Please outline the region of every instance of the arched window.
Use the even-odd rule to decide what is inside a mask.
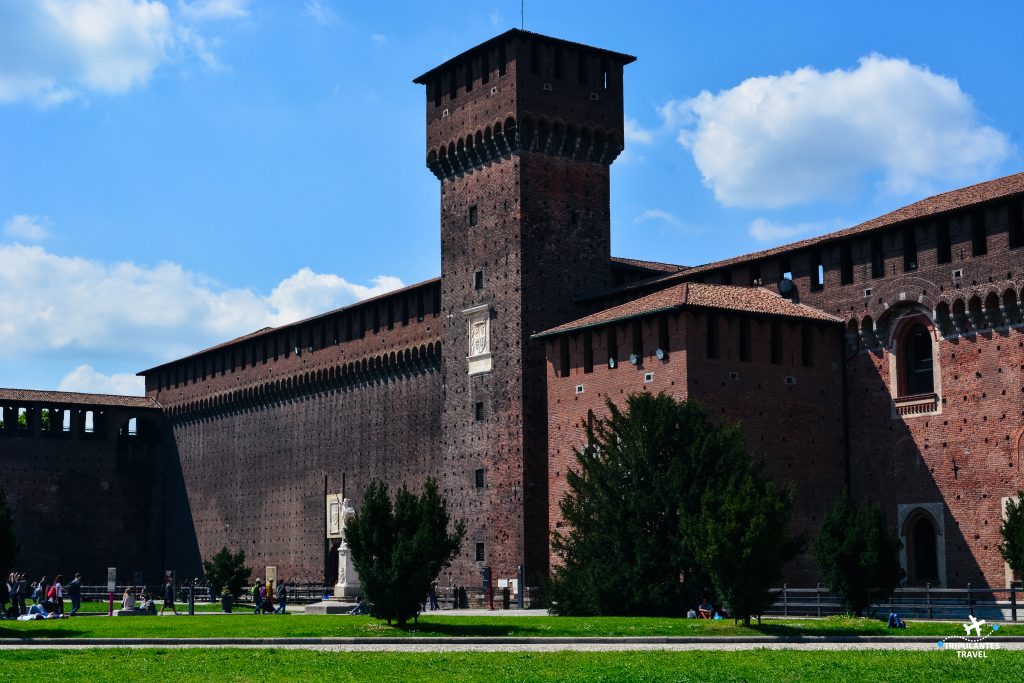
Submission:
[[[937,533],[935,525],[931,517],[926,513],[921,512],[910,519],[907,526],[908,553],[907,562],[907,580],[910,585],[922,585],[926,583],[936,583],[939,579],[937,545],[936,541]]]
[[[929,330],[922,323],[913,323],[903,336],[902,342],[901,365],[901,371],[903,382],[901,395],[917,395],[934,393],[934,384],[932,342]]]

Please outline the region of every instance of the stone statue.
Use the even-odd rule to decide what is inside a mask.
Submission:
[[[341,539],[338,550],[338,580],[333,594],[338,598],[348,598],[359,597],[360,590],[357,572],[352,564],[348,545],[345,538],[345,525],[350,518],[356,514],[349,498],[344,498],[340,509],[340,523]]]

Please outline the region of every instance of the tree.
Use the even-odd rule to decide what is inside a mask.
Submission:
[[[394,620],[402,628],[418,611],[422,598],[426,595],[432,583],[458,552],[465,533],[465,525],[461,520],[455,523],[453,532],[449,532],[450,520],[444,499],[438,494],[436,481],[429,477],[420,496],[413,494],[403,484],[396,494],[393,506],[385,483],[376,480],[371,481],[366,490],[362,506],[345,524],[345,538],[364,593],[372,606],[371,614],[390,623]]]
[[[239,550],[234,554],[224,546],[209,560],[203,562],[205,576],[213,595],[219,595],[224,587],[236,599],[241,595],[243,587],[251,576],[252,568],[245,566],[245,550]]]
[[[608,418],[588,420],[585,426],[587,446],[575,451],[576,467],[566,473],[568,492],[559,504],[567,529],[552,535],[552,548],[562,562],[553,572],[547,588],[558,614],[631,614],[666,615],[683,613],[707,581],[694,552],[702,500],[715,501],[733,474],[746,471],[751,466],[738,428],[731,424],[715,425],[702,407],[692,401],[678,401],[663,393],[655,396],[645,392],[627,396],[625,411],[608,401]]]
[[[901,581],[905,574],[899,563],[899,554],[902,544],[896,533],[888,527],[882,508],[872,503],[858,509],[845,490],[823,520],[822,527],[813,547],[813,557],[824,582],[833,593],[837,594],[847,609],[860,616],[874,603],[885,601]]]
[[[1003,541],[999,547],[1001,554],[1014,573],[1024,576],[1024,491],[1018,491],[1017,500],[1008,499],[1006,503],[1005,518],[1001,524],[1000,531]]]
[[[783,564],[794,556],[801,543],[788,537],[789,522],[792,505],[792,492],[777,493],[772,483],[763,480],[755,468],[732,478],[720,499],[716,501],[710,491],[706,494],[697,529],[697,557],[708,573],[719,596],[728,604],[734,619],[741,619],[748,627],[752,616],[760,616],[775,600],[770,589],[780,577]]]
[[[13,518],[4,489],[0,485],[0,577],[6,578],[13,568],[20,550],[15,531]]]

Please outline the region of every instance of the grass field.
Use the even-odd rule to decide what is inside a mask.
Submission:
[[[758,650],[741,652],[447,653],[342,653],[265,649],[195,649],[0,651],[0,671],[17,672],[18,681],[204,681],[289,681],[306,680],[441,681],[628,681],[633,682],[678,681],[897,681],[901,683],[948,681],[1001,681],[1020,680],[1024,657],[1020,652],[992,651],[986,659],[959,659],[952,652],[926,651],[807,652]]]
[[[931,622],[911,622],[908,629],[891,630],[878,620],[846,618],[772,620],[747,628],[727,620],[718,621],[635,617],[463,616],[424,615],[418,624],[399,629],[370,617],[356,616],[254,615],[249,612],[231,615],[181,616],[114,618],[85,616],[53,621],[0,621],[0,638],[99,637],[331,637],[504,636],[529,637],[561,636],[568,637],[606,636],[703,636],[758,635],[794,636],[821,635],[909,635],[952,636],[962,631],[958,624]],[[1024,635],[1024,625],[1001,625],[999,635]]]
[[[106,614],[108,610],[108,602],[87,601],[83,601],[81,605],[81,612],[88,613],[101,613]],[[195,602],[195,610],[198,612],[219,612],[223,610],[219,603],[199,602]],[[187,603],[183,602],[176,603],[178,611],[187,613],[188,609]],[[114,607],[115,610],[120,608],[121,604],[120,596],[115,600]],[[70,612],[70,601],[65,601],[65,610]],[[162,601],[157,601],[157,611],[159,611]],[[248,611],[252,612],[252,606],[249,606]],[[240,611],[246,611],[244,605]]]

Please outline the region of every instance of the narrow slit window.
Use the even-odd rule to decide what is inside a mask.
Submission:
[[[477,270],[474,274],[474,289],[478,291],[482,290],[484,286],[484,274],[483,270]]]
[[[944,218],[940,218],[936,226],[936,255],[938,264],[948,263],[952,261],[951,238],[951,228],[949,219]]]
[[[801,331],[801,362],[804,367],[811,367],[813,363],[813,330],[812,326],[808,324],[803,324]]]
[[[478,222],[478,205],[471,205],[469,208],[469,226],[476,226]]]
[[[484,542],[477,542],[475,546],[475,561],[480,562],[485,561],[485,546]]]
[[[713,314],[708,314],[706,322],[707,326],[706,331],[706,352],[709,359],[717,359],[719,354],[718,333],[718,315]]]
[[[1008,203],[1008,236],[1009,248],[1013,249],[1024,246],[1024,216],[1022,216],[1022,202],[1018,201]]]
[[[987,253],[987,241],[985,219],[985,212],[982,208],[972,214],[970,218],[970,231],[972,246],[972,255],[976,257],[986,255]]]
[[[565,378],[570,376],[570,371],[569,367],[570,359],[568,338],[564,336],[559,339],[559,376]]]
[[[918,270],[918,256],[916,234],[916,230],[915,226],[911,225],[903,228],[902,240],[903,244],[903,265],[905,273]]]
[[[475,488],[480,489],[485,488],[485,471],[482,467],[475,470]]]
[[[484,406],[483,402],[476,402],[474,405],[474,420],[479,422],[484,419]]]
[[[617,366],[619,358],[618,359],[617,328],[613,325],[606,330],[607,338],[608,357],[609,366],[614,369]]]
[[[772,364],[781,364],[782,360],[782,332],[780,323],[777,321],[772,321],[770,325],[770,360]]]
[[[810,255],[811,275],[811,289],[814,291],[821,291],[824,287],[824,269],[822,252],[819,248],[811,251]]]
[[[739,353],[740,361],[748,363],[751,359],[751,320],[747,317],[742,317],[739,321]]]
[[[592,332],[588,330],[583,333],[583,365],[584,373],[593,373],[593,343]]]
[[[853,280],[852,245],[847,241],[840,244],[840,281],[842,285],[852,284]]]
[[[883,246],[883,239],[881,234],[876,234],[871,236],[870,244],[871,258],[871,269],[873,278],[883,277],[885,273],[885,268]]]

